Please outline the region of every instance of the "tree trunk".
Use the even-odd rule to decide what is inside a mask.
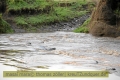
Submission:
[[[118,10],[119,11],[120,4],[120,0],[100,0],[96,8],[93,12],[91,17],[91,21],[89,25],[89,31],[92,35],[97,36],[104,36],[115,37],[120,36],[120,25],[117,24],[120,22],[119,14],[118,16],[115,12]]]
[[[6,9],[7,4],[6,6],[6,0],[0,0],[0,13],[4,13]]]

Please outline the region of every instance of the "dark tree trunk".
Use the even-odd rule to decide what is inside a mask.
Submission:
[[[0,0],[0,13],[4,13],[6,9],[7,4],[6,6],[6,0]]]
[[[95,10],[94,10],[92,15],[91,17],[91,21],[89,25],[89,30],[92,35],[97,36],[106,36],[115,37],[120,36],[120,25],[117,24],[120,22],[118,15],[116,14],[115,13],[116,10],[119,10],[120,4],[120,0],[100,0],[100,1],[97,6]]]

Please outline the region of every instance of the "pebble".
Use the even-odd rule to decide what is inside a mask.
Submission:
[[[41,45],[39,49],[42,50],[48,50],[46,51],[56,50],[56,48],[53,48],[42,46]]]

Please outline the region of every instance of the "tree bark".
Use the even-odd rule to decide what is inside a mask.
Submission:
[[[0,0],[0,13],[4,13],[6,9],[7,4],[6,6],[6,0]]]

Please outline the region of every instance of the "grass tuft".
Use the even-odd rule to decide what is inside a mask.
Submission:
[[[11,28],[9,23],[8,23],[4,20],[2,18],[2,14],[0,14],[0,33],[13,33],[14,32],[12,28]]]
[[[21,15],[21,18],[20,16],[18,17],[17,17],[14,19],[17,25],[19,25],[24,26],[22,25],[27,25],[29,24],[25,21],[25,17],[24,19]]]
[[[79,33],[89,33],[87,25],[89,24],[90,20],[90,18],[88,18],[81,26],[74,30],[74,32]]]

